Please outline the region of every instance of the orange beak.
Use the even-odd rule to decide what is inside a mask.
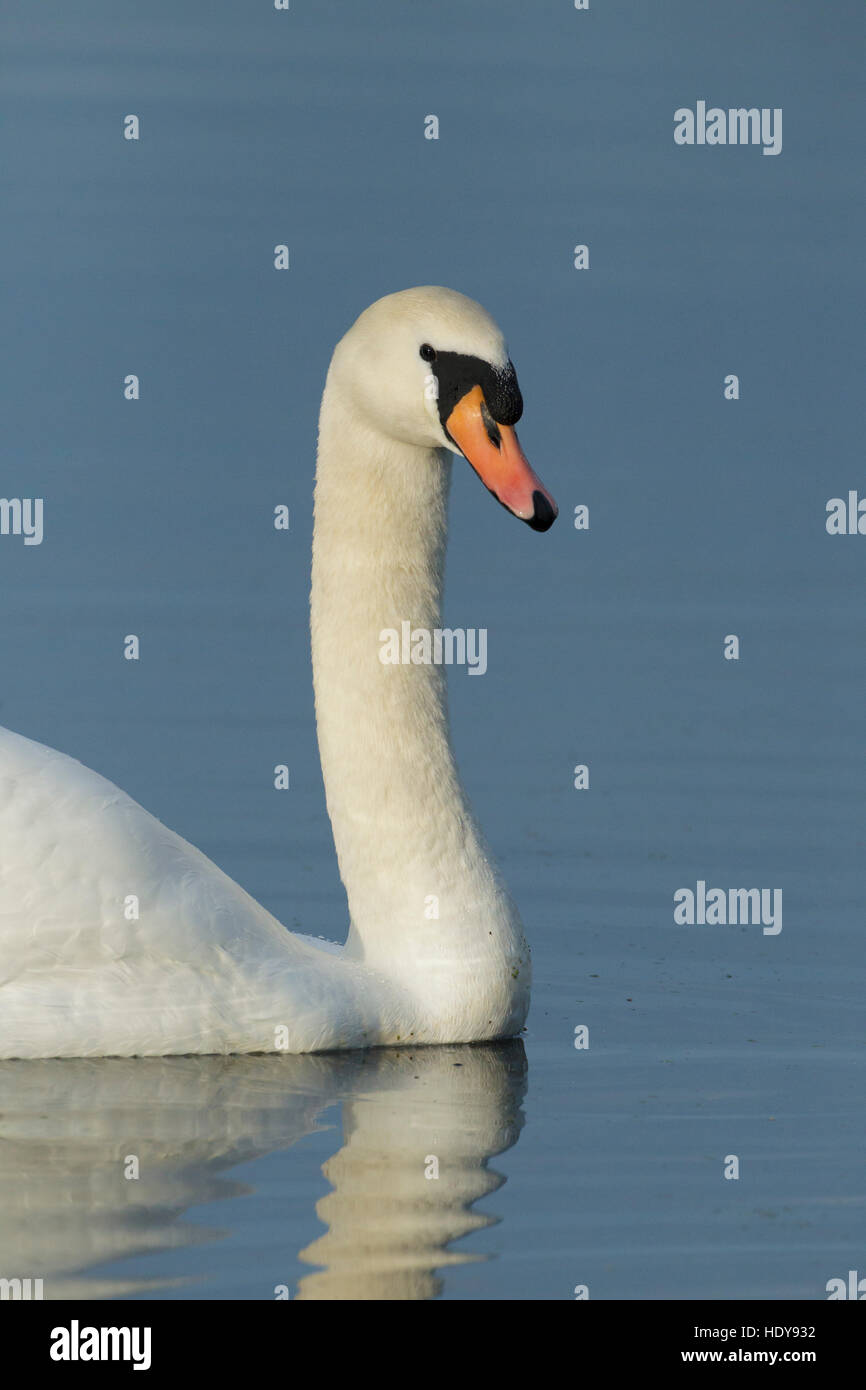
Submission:
[[[448,434],[470,463],[484,484],[503,506],[536,530],[547,531],[558,514],[557,505],[530,466],[522,450],[514,428],[494,422],[487,407],[481,387],[476,385],[458,401],[447,420],[446,427]]]

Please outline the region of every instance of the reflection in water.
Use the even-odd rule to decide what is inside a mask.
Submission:
[[[433,1272],[444,1265],[481,1257],[445,1250],[446,1245],[471,1231],[494,1223],[496,1218],[471,1211],[472,1203],[500,1186],[506,1179],[486,1168],[487,1159],[513,1146],[524,1120],[520,1107],[525,1087],[526,1062],[522,1043],[423,1049],[410,1055],[394,1050],[377,1054],[374,1076],[362,1078],[343,1110],[344,1145],[323,1167],[334,1190],[317,1203],[317,1213],[329,1230],[300,1254],[303,1260],[324,1267],[301,1281],[298,1298],[421,1299],[433,1297],[442,1285]],[[438,1168],[438,1178],[425,1176]]]
[[[169,1281],[87,1280],[86,1270],[107,1261],[214,1240],[224,1233],[182,1220],[187,1207],[239,1195],[248,1189],[221,1174],[240,1163],[289,1146],[314,1130],[323,1108],[343,1101],[344,1145],[323,1167],[334,1189],[317,1204],[318,1215],[329,1229],[300,1255],[317,1269],[301,1280],[297,1297],[307,1299],[425,1299],[442,1288],[435,1269],[477,1257],[445,1249],[450,1242],[496,1219],[470,1210],[473,1203],[505,1181],[485,1167],[489,1158],[513,1146],[521,1127],[526,1064],[522,1042],[373,1052],[336,1055],[16,1061],[0,1063],[0,1278],[43,1278],[45,1298],[103,1298],[167,1287]],[[127,1155],[138,1157],[140,1177],[132,1182],[123,1175]]]

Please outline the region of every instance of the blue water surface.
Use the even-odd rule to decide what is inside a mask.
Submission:
[[[529,1030],[512,1045],[336,1056],[0,1064],[0,1271],[45,1277],[46,1297],[572,1299],[823,1299],[828,1279],[866,1268],[864,1233],[864,537],[827,534],[826,502],[866,486],[863,464],[863,5],[734,0],[724,5],[485,0],[255,3],[9,0],[4,18],[6,198],[0,247],[7,274],[3,495],[45,499],[44,543],[0,536],[0,722],[92,765],[208,854],[290,928],[341,940],[347,924],[316,752],[307,626],[316,414],[332,345],[370,300],[413,284],[444,283],[483,302],[505,329],[526,402],[520,440],[562,510],[550,534],[538,536],[493,505],[468,469],[454,468],[446,619],[490,634],[487,677],[449,676],[455,746],[467,787],[526,921],[536,972]],[[674,110],[697,103],[783,109],[783,152],[674,144]],[[675,925],[673,894],[706,885],[783,889],[784,927]],[[291,791],[273,790],[275,764],[291,766]],[[122,659],[127,633],[141,636],[141,660]],[[275,244],[290,246],[290,270],[274,271]],[[140,116],[140,140],[122,139],[126,114]],[[127,373],[141,377],[140,401],[122,396]],[[289,532],[272,528],[278,503],[291,511]],[[589,789],[574,790],[575,765],[589,767]],[[127,1154],[142,1162],[137,1181],[122,1176]],[[439,140],[423,138],[427,115],[439,116]]]

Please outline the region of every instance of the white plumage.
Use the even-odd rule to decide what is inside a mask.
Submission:
[[[501,334],[480,306],[449,290],[427,288],[390,296],[367,309],[335,350],[322,403],[317,473],[311,616],[317,725],[329,809],[351,916],[349,939],[342,950],[290,932],[204,856],[110,783],[72,758],[0,729],[0,1057],[310,1051],[378,1044],[472,1041],[513,1035],[524,1022],[529,996],[529,958],[519,918],[482,842],[459,782],[448,735],[443,672],[438,666],[382,666],[379,633],[408,619],[416,626],[439,627],[451,443],[442,430],[417,344],[424,341],[498,365],[508,360]]]

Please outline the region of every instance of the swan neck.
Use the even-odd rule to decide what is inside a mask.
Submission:
[[[519,922],[486,851],[458,777],[449,736],[444,672],[442,665],[382,662],[384,633],[441,628],[450,456],[439,450],[418,448],[380,435],[351,410],[329,378],[322,404],[316,486],[311,605],[312,653],[318,734],[327,802],[351,918],[347,951],[388,970],[418,970],[420,959],[454,963],[454,956],[492,950],[510,949],[520,934]]]

